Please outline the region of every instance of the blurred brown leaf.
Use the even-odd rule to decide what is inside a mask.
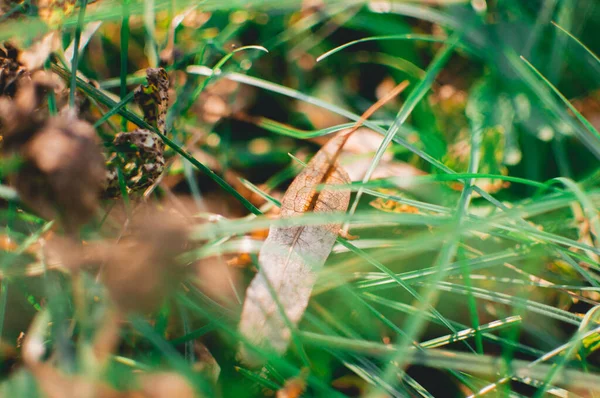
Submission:
[[[133,312],[144,313],[153,311],[161,305],[164,300],[178,285],[188,272],[188,267],[177,262],[177,257],[188,249],[188,228],[190,224],[171,212],[163,211],[150,206],[141,208],[134,214],[126,235],[121,237],[118,242],[104,240],[92,242],[82,245],[74,241],[65,239],[55,239],[49,243],[46,252],[49,264],[54,267],[59,263],[72,271],[83,269],[100,273],[100,278],[106,287],[112,300],[121,311],[127,313]]]
[[[2,149],[5,154],[16,153],[24,162],[18,171],[9,177],[17,190],[22,201],[43,217],[50,219],[58,218],[66,231],[73,233],[94,215],[99,203],[99,196],[105,179],[104,158],[99,148],[95,130],[88,122],[77,119],[71,112],[45,119],[43,112],[37,112],[37,107],[47,91],[56,87],[55,76],[44,72],[39,72],[19,90],[14,100],[0,98],[0,118],[2,122]]]

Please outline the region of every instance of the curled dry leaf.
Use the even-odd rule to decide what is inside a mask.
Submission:
[[[104,160],[97,143],[95,131],[90,124],[72,117],[60,116],[49,120],[43,129],[35,135],[22,151],[27,164],[16,174],[15,185],[22,200],[44,217],[50,219],[58,217],[67,231],[74,231],[93,216],[97,208],[104,177]]]
[[[341,224],[332,224],[287,227],[271,226],[268,236],[259,254],[260,271],[252,281],[247,290],[239,326],[239,330],[252,346],[281,353],[286,352],[291,336],[290,327],[298,324],[308,304],[318,271],[322,268],[333,247]],[[339,166],[338,159],[344,145],[354,131],[384,103],[400,93],[409,83],[403,82],[394,89],[388,96],[369,108],[353,128],[348,131],[333,138],[317,152],[305,168],[293,181],[283,197],[281,209],[281,217],[288,218],[311,212],[320,213],[345,212],[349,204],[350,192],[346,190],[324,188],[319,193],[317,189],[320,185],[342,185],[350,182],[347,172]],[[241,360],[251,365],[258,365],[262,361],[243,343],[239,352]]]
[[[153,184],[163,172],[165,163],[164,152],[165,147],[160,137],[152,131],[140,128],[132,131],[119,133],[112,143],[115,150],[108,156],[107,167],[108,165],[106,195],[110,197],[117,197],[121,192],[117,169],[120,170],[128,193],[138,192]],[[168,95],[169,81],[166,71],[162,68],[148,68],[146,72],[148,84],[137,88],[135,92],[135,99],[142,109],[144,114],[144,118],[147,123],[157,128],[162,134],[166,134],[166,117],[168,106]]]

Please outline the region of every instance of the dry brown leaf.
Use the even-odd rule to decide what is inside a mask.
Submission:
[[[15,185],[22,200],[44,217],[50,219],[58,217],[67,231],[75,231],[93,216],[99,204],[99,197],[104,181],[105,172],[104,159],[97,144],[95,131],[89,123],[70,117],[59,116],[49,120],[45,127],[30,140],[23,153],[28,162],[17,174]]]
[[[58,218],[66,231],[72,233],[93,216],[99,203],[99,197],[105,177],[104,158],[98,145],[96,132],[90,124],[77,118],[69,112],[50,118],[37,108],[44,98],[46,92],[57,87],[56,75],[40,71],[32,76],[31,81],[23,81],[14,100],[4,97],[0,99],[0,119],[2,123],[2,152],[8,155],[19,155],[24,163],[9,179],[16,188],[22,201],[43,217],[50,219]]]
[[[267,279],[292,325],[297,325],[307,306],[317,273],[329,255],[337,236],[340,224],[329,224],[291,227],[271,227],[268,236],[259,254],[260,270],[248,288],[241,318],[240,331],[253,345],[272,349],[282,354],[287,348],[291,334],[266,282]],[[349,205],[350,191],[324,189],[318,194],[315,188],[322,183],[329,185],[345,184],[350,182],[347,174],[334,160],[345,140],[345,136],[337,136],[319,151],[292,183],[283,198],[281,216],[288,217],[299,215],[309,211],[317,212],[344,212]],[[253,363],[257,360],[242,346],[240,350],[241,357],[248,363]]]
[[[308,304],[318,271],[322,268],[333,247],[340,227],[339,223],[330,224],[286,227],[271,226],[268,237],[259,254],[260,271],[255,277],[247,290],[239,327],[240,333],[246,337],[252,346],[274,351],[280,354],[286,351],[291,337],[291,332],[288,323],[294,326],[299,322]],[[318,192],[317,187],[322,184],[331,185],[342,185],[350,182],[347,172],[338,164],[338,158],[344,145],[353,132],[384,103],[400,93],[409,83],[403,82],[385,98],[369,108],[352,129],[333,138],[317,152],[305,168],[294,180],[283,197],[281,209],[281,217],[286,218],[297,216],[309,212],[322,213],[345,212],[349,204],[350,192],[346,190],[331,190],[326,188]],[[258,365],[262,361],[242,344],[240,348],[240,359],[250,365]],[[285,314],[280,313],[279,304]]]
[[[108,166],[105,196],[116,197],[120,195],[121,189],[117,170],[120,170],[128,193],[140,192],[155,183],[163,172],[165,164],[164,151],[165,145],[161,138],[152,131],[140,128],[132,131],[122,132],[116,135],[112,143],[115,150],[108,155],[107,166]],[[140,86],[135,90],[135,99],[142,109],[145,121],[164,135],[166,134],[166,117],[168,106],[169,78],[164,68],[148,68],[146,72],[148,84]]]

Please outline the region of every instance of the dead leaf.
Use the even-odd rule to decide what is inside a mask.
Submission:
[[[3,152],[8,155],[17,154],[24,162],[17,172],[8,177],[17,190],[22,201],[43,217],[50,219],[58,218],[67,232],[74,232],[94,215],[99,203],[99,195],[103,186],[105,173],[103,156],[99,147],[95,130],[89,123],[78,119],[71,112],[49,118],[37,108],[47,92],[56,87],[54,74],[40,72],[33,75],[31,81],[24,82],[14,100],[2,98],[0,102],[0,117],[2,124]]]
[[[291,331],[288,324],[294,326],[298,324],[308,304],[318,271],[322,268],[333,247],[340,227],[339,222],[330,224],[286,227],[271,226],[268,237],[259,254],[260,271],[255,277],[247,290],[239,326],[240,333],[246,337],[251,345],[263,349],[272,350],[280,354],[286,352],[291,336]],[[305,168],[294,180],[283,197],[281,209],[281,217],[286,218],[297,216],[309,212],[322,213],[345,212],[349,204],[350,192],[346,190],[331,190],[326,188],[318,192],[317,187],[322,184],[331,185],[342,185],[350,182],[347,172],[338,164],[338,158],[344,145],[353,132],[384,103],[398,94],[409,84],[405,81],[399,85],[385,98],[369,108],[352,129],[334,137],[318,151]],[[250,365],[259,365],[262,361],[242,343],[239,351],[240,359]],[[285,314],[280,313],[280,305]]]
[[[108,156],[107,164],[108,168],[105,195],[109,197],[118,197],[121,192],[118,169],[120,170],[127,190],[129,194],[139,192],[155,183],[163,172],[165,164],[164,151],[165,145],[160,137],[152,131],[140,128],[132,131],[122,132],[116,135],[112,144],[115,150]],[[146,71],[148,84],[140,86],[135,90],[135,99],[142,109],[145,121],[159,130],[162,134],[166,134],[166,116],[168,108],[168,100],[169,78],[164,68],[148,68]]]
[[[54,267],[61,265],[72,272],[83,269],[97,273],[107,289],[112,300],[120,311],[127,313],[146,313],[155,310],[178,285],[189,270],[186,266],[177,261],[177,257],[188,249],[188,224],[174,214],[160,211],[150,206],[139,210],[133,216],[128,233],[117,242],[107,240],[95,241],[82,245],[72,240],[56,239],[49,243],[46,250],[49,266]]]
[[[240,331],[252,344],[260,347],[273,349],[280,354],[286,350],[292,333],[287,326],[285,318],[281,315],[267,283],[272,287],[291,324],[297,325],[307,306],[317,273],[329,255],[337,236],[340,224],[288,227],[272,227],[259,255],[260,270],[248,288],[241,319]],[[319,212],[346,211],[350,197],[349,191],[323,189],[319,194],[315,188],[322,183],[329,185],[345,184],[349,182],[348,175],[334,160],[344,142],[344,136],[338,136],[319,151],[303,171],[296,177],[283,198],[281,216],[290,217],[310,211]],[[249,363],[256,362],[242,345],[240,352],[243,359]]]

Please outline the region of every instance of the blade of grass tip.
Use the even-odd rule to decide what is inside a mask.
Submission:
[[[595,128],[571,103],[543,74],[524,57],[520,56],[521,60],[551,89],[564,103],[568,108],[587,129],[592,135],[591,137],[586,135],[579,136],[581,140],[585,142],[599,159],[600,157],[600,133]]]
[[[121,46],[120,57],[120,98],[124,99],[127,93],[127,81],[128,59],[129,37],[130,33],[129,24],[129,4],[130,0],[123,0],[122,5],[122,19],[120,37]],[[127,132],[127,120],[124,116],[122,119],[122,130]]]
[[[262,116],[257,117],[238,114],[233,116],[239,120],[251,123],[270,132],[281,135],[299,139],[307,139],[325,136],[354,126],[355,122],[342,124],[318,130],[302,130],[273,120]]]
[[[0,198],[1,198],[9,202],[19,201],[19,197],[18,194],[14,188],[1,184],[0,185]]]
[[[600,58],[588,47],[572,34],[557,23],[555,21],[551,21],[552,24],[561,31],[565,33],[567,35],[584,49],[598,64],[600,64]],[[594,65],[597,67],[599,65]]]
[[[391,126],[386,133],[383,140],[378,149],[363,178],[362,183],[368,182],[389,144],[399,131],[399,127],[407,120],[412,111],[430,89],[437,75],[453,53],[456,44],[459,40],[461,36],[457,33],[453,37],[449,44],[440,50],[429,66],[426,75],[410,93],[407,99],[399,111],[396,118]],[[356,210],[363,191],[359,190],[356,195],[350,208],[349,213],[351,216]],[[341,231],[347,233],[350,225],[346,223]]]
[[[179,113],[183,114],[187,113],[191,107],[196,101],[207,86],[210,81],[216,76],[221,74],[221,69],[227,62],[230,59],[237,53],[244,51],[251,50],[256,50],[261,51],[267,53],[269,52],[265,47],[257,45],[248,45],[246,46],[240,47],[230,52],[221,58],[215,65],[211,70],[211,72],[198,87],[194,91],[190,97],[190,101],[188,103]]]
[[[447,39],[438,37],[432,35],[412,34],[402,34],[398,35],[376,36],[359,39],[349,42],[334,48],[321,55],[317,57],[316,62],[319,62],[338,52],[342,50],[360,43],[375,41],[402,40],[410,40],[430,42],[445,43],[447,42]]]
[[[87,4],[87,0],[79,0],[80,7],[77,25],[75,31],[75,36],[73,54],[71,65],[71,71],[72,71],[70,84],[69,99],[69,105],[70,109],[75,109],[75,100],[76,82],[76,78],[78,67],[79,49],[79,45],[84,22],[85,11]]]
[[[160,132],[158,129],[150,125],[137,115],[129,110],[122,108],[117,112],[126,117],[135,124],[145,129],[152,131],[161,138],[164,143],[201,171],[205,173],[227,192],[236,198],[246,209],[255,214],[261,214],[260,210],[251,203],[224,180],[213,171],[195,158],[180,146]],[[113,108],[118,104],[101,91],[80,79],[76,78],[76,85],[87,94],[94,98],[106,106]],[[52,70],[60,76],[67,77],[71,76],[66,70],[53,63]]]

